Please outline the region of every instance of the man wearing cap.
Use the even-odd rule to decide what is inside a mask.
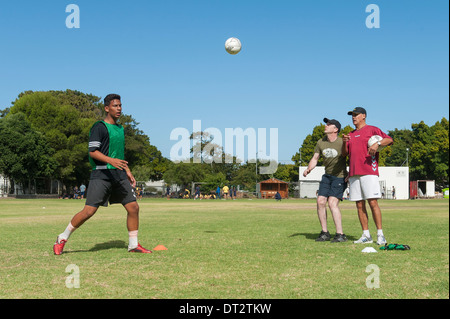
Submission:
[[[366,199],[370,207],[375,224],[377,228],[377,245],[384,245],[386,241],[382,228],[382,222],[381,211],[377,200],[382,197],[379,182],[378,162],[379,156],[377,151],[380,146],[385,146],[393,144],[393,139],[383,132],[377,127],[366,124],[367,111],[361,107],[356,107],[347,114],[352,116],[353,123],[356,129],[343,137],[343,153],[348,153],[349,159],[349,199],[356,202],[357,211],[363,232],[361,238],[353,243],[372,243],[373,241],[369,231],[368,222],[368,216],[366,208]],[[382,136],[382,140],[368,147],[368,140],[374,135]]]
[[[316,166],[321,153],[324,159],[325,172],[320,183],[317,199],[317,213],[322,229],[320,234],[316,241],[326,241],[331,239],[331,235],[327,229],[327,211],[326,206],[327,202],[332,214],[336,229],[336,234],[331,242],[343,242],[348,241],[342,229],[341,213],[338,205],[340,200],[342,200],[344,191],[346,188],[345,178],[347,177],[346,164],[346,159],[347,153],[343,154],[343,139],[337,135],[342,127],[338,120],[325,118],[323,120],[326,124],[324,131],[326,136],[317,142],[314,152],[314,155],[303,175],[305,178]]]

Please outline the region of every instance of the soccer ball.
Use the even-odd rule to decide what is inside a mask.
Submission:
[[[242,46],[240,40],[236,38],[232,37],[228,39],[227,39],[225,43],[225,48],[228,53],[234,55],[240,52]]]
[[[370,147],[374,144],[383,139],[381,136],[377,135],[373,135],[373,137],[372,135],[368,141],[368,147]],[[377,150],[377,152],[381,151],[386,146],[379,146]]]

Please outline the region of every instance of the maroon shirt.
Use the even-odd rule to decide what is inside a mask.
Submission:
[[[368,152],[368,141],[372,135],[379,135],[383,138],[392,138],[376,127],[370,125],[366,125],[359,130],[355,130],[349,133],[350,139],[348,143],[349,161],[349,176],[362,175],[375,175],[379,176],[378,165],[379,153],[377,152],[375,156],[371,156]]]

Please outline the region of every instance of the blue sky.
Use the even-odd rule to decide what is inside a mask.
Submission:
[[[27,90],[77,90],[103,97],[110,92],[121,93],[124,112],[133,116],[154,145],[168,158],[175,141],[170,140],[171,130],[180,127],[192,130],[193,120],[202,120],[202,128],[215,127],[224,133],[226,128],[267,128],[278,128],[278,161],[287,163],[298,150],[304,138],[326,117],[338,119],[343,126],[351,124],[351,118],[345,114],[355,106],[364,106],[368,112],[367,122],[385,131],[406,128],[421,121],[431,125],[445,117],[449,118],[449,31],[448,1],[337,0],[255,1],[251,0],[167,1],[101,1],[51,0],[47,1],[1,1],[0,9],[0,108],[9,107],[20,92]],[[80,8],[80,29],[68,29],[65,24],[67,15],[64,8],[73,2]],[[365,8],[372,3],[380,8],[380,28],[367,29]],[[224,51],[224,41],[231,36],[241,39],[243,50],[233,57]]]

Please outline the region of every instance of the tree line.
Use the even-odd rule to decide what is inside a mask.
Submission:
[[[0,110],[0,174],[5,176],[27,187],[35,178],[45,178],[61,181],[67,188],[89,181],[90,168],[88,159],[87,144],[90,129],[93,124],[104,117],[104,106],[100,97],[72,90],[64,91],[26,91],[21,93],[9,108]],[[276,173],[268,175],[259,174],[259,168],[266,164],[249,162],[239,163],[233,157],[233,163],[225,163],[223,150],[217,153],[224,157],[220,164],[213,161],[197,163],[175,163],[164,157],[155,145],[151,145],[149,136],[138,128],[139,124],[131,115],[123,114],[120,120],[125,132],[125,156],[137,181],[163,180],[167,183],[188,186],[193,182],[202,182],[202,191],[214,191],[217,186],[230,185],[240,185],[242,189],[254,191],[258,182],[272,177],[288,182],[298,182],[298,166],[307,164],[313,155],[314,148],[318,140],[324,137],[324,124],[316,125],[311,132],[302,142],[298,152],[291,157],[294,164],[279,164]],[[448,120],[444,118],[430,127],[423,122],[411,125],[411,129],[395,129],[387,132],[394,140],[394,144],[388,147],[380,153],[380,166],[410,166],[410,180],[427,179],[435,180],[437,187],[443,188],[448,185],[449,139]],[[194,132],[191,136],[193,144],[201,143],[202,158],[214,157],[216,148],[203,148],[207,143],[211,144],[211,139],[203,133],[200,142],[194,138],[202,132]],[[350,132],[354,128],[347,126],[341,130],[341,134]],[[191,159],[195,152],[191,151]]]
[[[95,122],[104,118],[104,106],[101,98],[94,95],[71,90],[38,92],[28,91],[22,92],[10,107],[0,111],[0,174],[27,188],[31,181],[37,178],[44,178],[58,180],[68,187],[85,183],[89,180],[90,166],[88,159],[87,145],[90,129]],[[149,137],[138,128],[139,123],[130,115],[124,114],[119,121],[124,127],[126,145],[125,155],[139,180],[160,180],[166,168],[168,161],[155,146],[151,145]]]

